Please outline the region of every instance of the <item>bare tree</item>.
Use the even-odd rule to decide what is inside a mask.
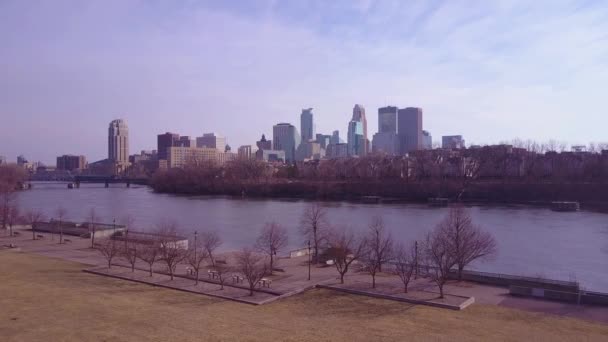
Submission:
[[[343,285],[344,282],[344,277],[353,263],[361,258],[365,254],[366,250],[367,242],[365,238],[358,236],[354,232],[344,229],[332,232],[329,236],[329,249],[327,250],[327,254],[334,264],[340,275],[340,280]]]
[[[95,244],[96,224],[97,224],[98,216],[97,216],[95,208],[94,207],[90,209],[88,217],[89,233],[91,237],[91,248],[94,248]]]
[[[178,234],[178,227],[176,223],[170,222],[163,222],[158,227],[158,236],[159,260],[165,262],[172,281],[174,278],[174,273],[177,266],[180,263],[187,257],[187,251],[179,245],[180,238]]]
[[[41,211],[34,209],[30,209],[25,213],[24,218],[25,222],[29,225],[31,226],[32,232],[32,239],[36,241],[36,238],[35,223],[44,220],[44,215]]]
[[[15,186],[14,182],[10,179],[11,177],[4,175],[0,174],[0,221],[3,230],[6,230],[8,226],[8,222],[11,208],[15,206],[17,199],[17,195],[15,191]],[[5,172],[7,168],[0,166],[0,171]]]
[[[124,238],[124,243],[121,252],[122,256],[126,259],[131,266],[132,273],[135,271],[135,265],[139,256],[139,252],[140,246],[135,239],[130,239],[128,233],[127,229]]]
[[[64,221],[67,214],[66,208],[60,207],[56,210],[56,217],[57,215],[59,229],[60,235],[60,239],[59,243],[62,244],[63,242],[63,221]]]
[[[287,246],[288,240],[287,230],[279,224],[275,222],[270,222],[265,225],[258,238],[255,246],[257,250],[268,255],[270,262],[270,274],[273,274],[274,262],[274,258],[280,250]]]
[[[376,288],[376,277],[377,273],[382,272],[382,265],[393,259],[393,240],[391,234],[386,232],[382,218],[379,216],[374,216],[369,226],[368,232],[366,236],[367,244],[366,253],[362,258],[363,270],[370,274],[372,278],[372,288]]]
[[[225,280],[226,282],[228,275],[232,270],[232,269],[229,265],[222,263],[216,263],[216,264],[213,268],[216,273],[216,275],[220,285],[220,290],[224,289]]]
[[[379,216],[374,216],[369,227],[369,231],[367,236],[368,246],[374,259],[377,263],[378,272],[382,272],[382,266],[393,259],[393,255],[394,241],[391,233],[386,231],[383,219]]]
[[[262,255],[254,253],[252,249],[248,248],[245,248],[236,255],[236,266],[238,271],[241,272],[248,283],[250,292],[251,297],[255,288],[268,271],[268,265],[265,259]]]
[[[448,228],[443,224],[439,224],[432,232],[428,233],[424,247],[425,257],[430,266],[429,275],[439,288],[440,294],[440,298],[444,298],[443,288],[448,279],[449,272],[456,262],[452,248],[453,244],[449,236]]]
[[[202,241],[198,237],[196,232],[195,234],[195,238],[191,247],[188,252],[187,261],[190,266],[194,269],[195,275],[195,285],[198,285],[200,269],[203,267],[204,263],[208,256]]]
[[[99,251],[106,259],[108,264],[108,268],[111,268],[112,262],[113,259],[120,254],[121,250],[119,246],[114,239],[108,238],[109,239],[104,239],[95,246]]]
[[[17,204],[15,203],[9,207],[8,210],[8,214],[6,223],[7,223],[9,230],[9,236],[13,236],[14,232],[13,231],[13,227],[19,223],[21,219],[20,210]]]
[[[458,269],[458,278],[462,281],[462,270],[469,264],[475,260],[489,258],[495,255],[497,251],[497,245],[495,240],[491,234],[481,231],[480,228],[474,225],[470,214],[466,208],[462,206],[457,206],[450,209],[450,211],[441,223],[448,235],[449,240],[452,244],[452,250],[454,254],[455,265]]]
[[[417,253],[415,245],[408,247],[402,244],[401,244],[396,247],[395,252],[395,263],[393,273],[398,275],[404,286],[404,292],[407,293],[408,291],[408,286],[413,275],[415,270],[416,266]]]
[[[311,241],[312,241],[314,250],[313,257],[313,262],[317,264],[319,253],[319,249],[321,244],[325,238],[327,227],[326,209],[317,203],[313,203],[306,208],[301,218],[300,225],[300,233]]]
[[[201,239],[203,247],[207,254],[210,260],[213,267],[216,267],[215,252],[223,243],[217,231],[206,231],[201,234]]]
[[[149,276],[152,277],[153,275],[153,266],[155,262],[159,260],[159,249],[156,241],[149,241],[148,243],[142,244],[139,249],[138,254],[139,259],[146,263],[149,268]]]

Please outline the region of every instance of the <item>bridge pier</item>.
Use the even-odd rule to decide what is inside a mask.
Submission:
[[[109,188],[109,181],[105,181],[105,188]]]
[[[130,188],[130,182],[127,182],[126,185],[127,188]]]

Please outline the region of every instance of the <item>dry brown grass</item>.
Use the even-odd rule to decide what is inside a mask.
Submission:
[[[512,340],[559,341],[608,341],[608,326],[589,322],[531,313],[494,306],[474,305],[461,312],[407,305],[400,303],[317,290],[268,305],[258,307],[147,286],[88,274],[81,272],[82,265],[33,255],[0,252],[0,341],[128,341],[261,340],[270,341],[299,340],[401,341],[408,340],[456,341],[467,340],[492,341]]]

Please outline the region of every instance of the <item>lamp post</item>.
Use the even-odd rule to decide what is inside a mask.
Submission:
[[[194,243],[193,247],[194,251],[194,263],[197,263],[197,236],[198,234],[196,230],[194,233]],[[197,276],[196,283],[198,283],[198,271],[197,272]],[[198,265],[196,266],[198,267]],[[196,269],[198,270],[198,268]]]
[[[312,280],[311,279],[311,247],[310,240],[308,240],[308,281]]]

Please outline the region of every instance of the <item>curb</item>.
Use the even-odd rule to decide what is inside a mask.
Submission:
[[[467,297],[455,296],[453,297],[469,298],[459,305],[453,305],[410,299],[381,294],[371,293],[363,291],[348,289],[325,285],[318,285],[315,287],[319,288],[352,294],[377,298],[396,301],[409,303],[411,304],[422,305],[452,310],[459,311],[464,309],[475,302],[474,297]]]

